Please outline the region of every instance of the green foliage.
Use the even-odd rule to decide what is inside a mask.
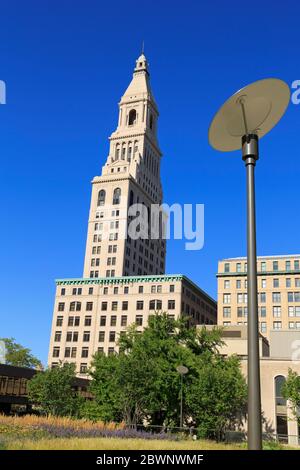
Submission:
[[[290,400],[291,405],[294,418],[300,422],[299,410],[300,408],[300,376],[295,372],[291,369],[289,369],[287,378],[282,388],[282,394],[285,399]]]
[[[14,338],[0,338],[0,341],[4,341],[6,352],[6,357],[5,355],[6,364],[15,366],[33,368],[42,368],[42,363],[35,356],[31,354],[31,350],[22,346],[16,342]]]
[[[74,392],[72,387],[75,377],[75,365],[66,363],[55,368],[47,370],[43,372],[38,372],[28,383],[28,394],[30,401],[40,406],[46,414],[50,414],[56,416],[79,416],[83,403],[83,399]]]
[[[197,372],[189,385],[185,387],[185,394],[186,398],[187,412],[192,416],[196,426],[199,430],[199,437],[221,438],[224,431],[236,423],[237,417],[242,414],[246,401],[247,394],[246,393],[245,380],[241,372],[239,365],[239,361],[236,356],[232,356],[226,359],[217,355],[212,355],[209,357],[205,354],[197,358]]]
[[[170,319],[166,313],[149,316],[148,325],[141,334],[133,325],[119,338],[120,354],[108,356],[101,354],[95,354],[90,373],[92,377],[91,390],[95,397],[96,406],[90,405],[83,411],[84,416],[96,419],[119,421],[123,420],[130,424],[140,423],[144,420],[153,425],[179,426],[180,409],[180,376],[176,369],[180,365],[184,365],[190,370],[183,380],[184,412],[186,423],[193,420],[193,425],[201,428],[203,435],[209,435],[210,431],[219,432],[235,420],[235,414],[242,411],[246,397],[246,388],[245,381],[240,371],[240,364],[236,357],[225,359],[218,354],[218,348],[222,343],[220,329],[215,328],[211,331],[204,329],[188,328],[187,320],[182,318],[178,320]]]

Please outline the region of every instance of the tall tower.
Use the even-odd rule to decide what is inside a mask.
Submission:
[[[160,178],[160,166],[161,152],[158,145],[157,134],[158,109],[150,88],[148,64],[143,53],[137,60],[132,79],[127,89],[119,102],[119,115],[117,129],[111,135],[109,153],[101,175],[94,178],[92,182],[92,190],[83,278],[93,278],[153,274],[163,274],[165,270],[165,262],[166,248],[165,241],[160,238],[151,240],[142,238],[135,240],[123,235],[129,222],[128,215],[128,209],[133,203],[143,204],[149,211],[152,204],[162,204],[162,190]]]

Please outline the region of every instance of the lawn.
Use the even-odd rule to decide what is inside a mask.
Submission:
[[[10,450],[230,450],[241,449],[241,446],[237,446],[222,444],[218,444],[212,441],[201,440],[197,441],[185,440],[180,441],[133,439],[101,438],[65,438],[45,439],[44,438],[37,440],[30,439],[20,440],[11,440],[7,442],[5,449]]]

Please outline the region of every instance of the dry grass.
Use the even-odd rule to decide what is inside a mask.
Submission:
[[[0,415],[0,433],[7,429],[13,429],[17,428],[24,429],[31,429],[43,425],[52,426],[56,426],[71,427],[74,429],[79,430],[90,429],[90,428],[102,430],[103,429],[124,429],[125,425],[123,423],[119,424],[113,423],[105,423],[100,421],[96,422],[93,422],[89,420],[77,419],[73,419],[65,417],[45,416],[30,415],[18,416],[10,416]]]
[[[187,450],[230,450],[243,449],[238,445],[221,444],[205,440],[193,441],[189,440],[175,441],[165,441],[134,439],[97,438],[70,438],[68,439],[47,439],[33,440],[13,441],[8,443],[6,449],[9,450],[100,450]]]

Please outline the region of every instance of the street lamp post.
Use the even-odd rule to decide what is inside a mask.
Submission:
[[[248,295],[247,299],[248,307],[248,448],[252,450],[258,450],[262,448],[262,432],[261,407],[259,349],[259,338],[257,284],[256,226],[255,205],[255,180],[254,173],[256,162],[258,158],[258,140],[271,130],[277,123],[283,115],[288,105],[290,97],[290,91],[288,85],[280,79],[266,79],[255,82],[240,90],[225,102],[213,119],[209,131],[209,141],[212,147],[221,151],[229,151],[242,149],[242,155],[246,168],[247,190],[247,287]]]
[[[188,372],[188,368],[182,365],[179,365],[176,369],[177,371],[180,375],[180,428],[183,428],[183,376],[187,374]]]

